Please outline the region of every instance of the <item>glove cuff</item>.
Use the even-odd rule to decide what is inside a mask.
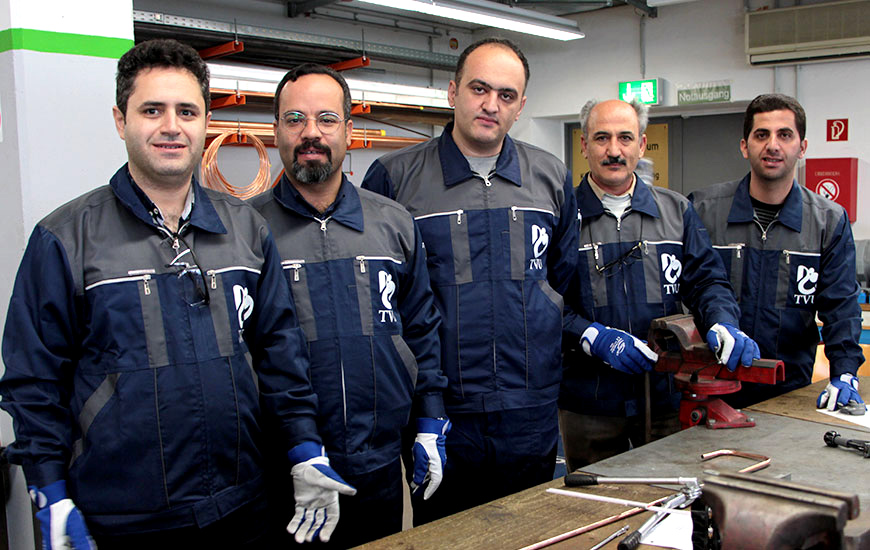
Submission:
[[[845,373],[840,375],[838,379],[842,382],[847,384],[857,391],[859,388],[859,381],[858,377],[850,373]]]
[[[427,433],[445,435],[449,432],[451,425],[447,418],[432,418],[425,417],[417,419],[417,433]]]
[[[292,465],[295,465],[301,463],[316,457],[326,457],[325,448],[321,445],[314,442],[306,441],[292,448],[288,453],[288,457]]]
[[[593,357],[592,347],[596,339],[600,333],[607,329],[605,326],[597,322],[593,322],[589,326],[583,333],[581,337],[581,347],[586,354]]]
[[[42,488],[38,488],[34,486],[29,486],[29,492],[33,501],[40,510],[55,503],[68,498],[66,488],[66,484],[65,480],[58,480]]]

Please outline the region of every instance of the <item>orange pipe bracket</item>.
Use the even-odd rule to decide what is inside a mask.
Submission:
[[[233,41],[200,50],[199,51],[200,57],[205,60],[208,59],[213,59],[230,55],[244,51],[244,43],[240,41]]]

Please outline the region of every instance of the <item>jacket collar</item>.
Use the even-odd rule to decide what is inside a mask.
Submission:
[[[342,173],[342,181],[335,201],[326,212],[326,216],[352,229],[362,232],[364,228],[364,221],[359,193],[355,186]],[[320,216],[293,186],[285,174],[277,186],[273,189],[274,197],[280,205],[296,214],[313,220]]]
[[[445,185],[449,187],[468,180],[474,177],[468,162],[452,138],[453,122],[449,122],[438,139],[438,149]],[[519,187],[522,186],[520,166],[515,143],[507,134],[496,163],[495,174],[502,178],[507,180]]]
[[[748,223],[754,220],[754,210],[749,192],[750,172],[739,183],[735,192],[728,218],[728,223]],[[800,232],[802,224],[802,201],[799,187],[796,181],[793,181],[791,189],[785,200],[777,218],[780,223],[795,231]]]
[[[575,193],[580,213],[583,218],[589,218],[602,215],[605,211],[602,203],[592,189],[588,181],[589,176],[587,172],[578,186]],[[631,201],[631,210],[638,212],[643,213],[655,218],[659,217],[659,210],[655,202],[651,189],[635,174],[636,181],[635,188]]]
[[[149,225],[155,226],[149,210],[155,207],[153,202],[133,180],[126,163],[115,174],[110,181],[110,185],[119,201],[137,218]],[[218,234],[226,234],[227,230],[204,189],[200,186],[195,177],[192,177],[192,184],[194,192],[194,206],[191,213],[189,224],[205,231]]]

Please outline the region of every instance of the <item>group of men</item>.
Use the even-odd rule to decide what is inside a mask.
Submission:
[[[691,198],[643,183],[633,172],[646,147],[647,110],[637,103],[590,101],[581,111],[582,147],[591,169],[575,189],[568,169],[551,154],[507,135],[522,111],[530,72],[524,54],[509,40],[485,38],[464,50],[447,93],[455,118],[438,137],[375,160],[358,189],[340,171],[352,133],[350,91],[341,75],[324,66],[305,64],[288,72],[276,90],[274,132],[285,174],[275,188],[247,203],[204,188],[194,178],[210,117],[208,69],[193,49],[168,39],[140,43],[119,60],[114,120],[129,160],[106,185],[64,205],[37,224],[27,246],[13,291],[3,342],[2,407],[14,417],[17,440],[9,448],[9,459],[23,466],[47,548],[173,548],[195,543],[237,548],[274,548],[301,542],[347,548],[402,529],[402,461],[412,492],[415,524],[423,523],[552,479],[560,427],[570,470],[642,444],[644,408],[651,409],[653,438],[676,432],[678,399],[671,377],[653,371],[656,355],[643,340],[652,319],[690,309],[719,360],[733,371],[761,356],[783,358],[788,376],[784,385],[748,388],[736,396],[742,406],[810,383],[820,319],[832,376],[818,406],[859,403],[856,373],[862,361],[853,236],[845,210],[796,184],[794,166],[806,150],[804,111],[793,98],[761,95],[749,105],[741,148],[751,170],[743,180],[702,189]]]

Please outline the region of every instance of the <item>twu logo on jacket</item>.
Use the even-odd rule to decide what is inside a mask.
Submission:
[[[388,318],[391,323],[396,321],[391,299],[395,292],[396,286],[392,279],[392,275],[382,269],[378,274],[379,289],[381,302],[385,309],[378,310],[380,317],[380,322],[385,323]]]
[[[681,262],[675,255],[666,253],[661,253],[661,264],[664,277],[667,282],[663,286],[666,295],[678,294],[680,286],[678,281],[681,274],[682,266]]]
[[[252,314],[254,306],[254,299],[250,296],[247,288],[240,285],[234,285],[233,288],[234,301],[237,314],[239,330],[239,342],[243,342],[243,327],[244,323]]]
[[[800,294],[794,294],[795,305],[806,304],[810,304],[814,303],[814,293],[816,289],[815,283],[818,281],[819,273],[813,267],[809,267],[802,265],[798,265],[797,270],[797,289]],[[811,284],[814,286],[809,286]]]
[[[546,228],[533,224],[531,228],[532,230],[532,241],[534,258],[530,260],[529,269],[538,270],[543,269],[543,261],[541,257],[546,250],[549,243],[549,236]]]

